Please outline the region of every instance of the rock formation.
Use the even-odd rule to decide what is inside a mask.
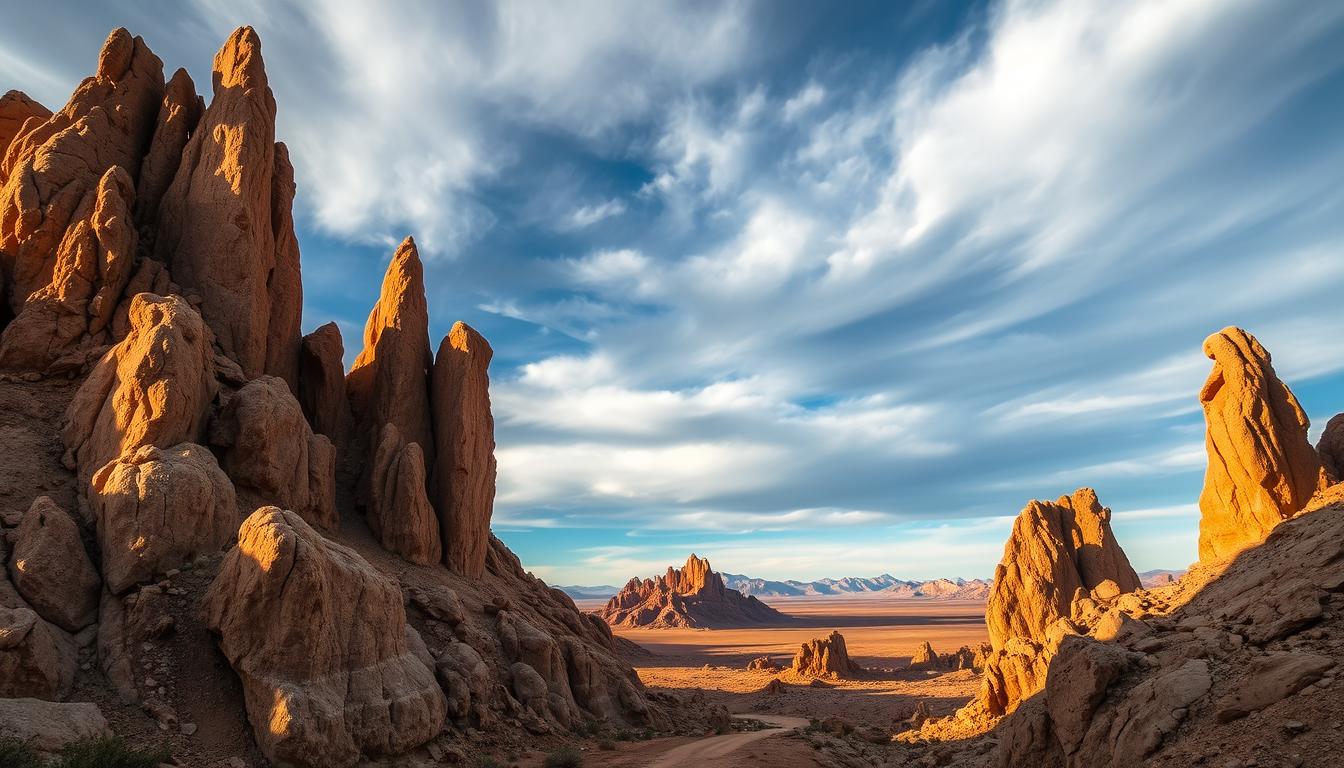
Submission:
[[[58,627],[46,621],[31,608],[9,580],[7,569],[0,568],[0,697],[29,697],[45,699],[56,699],[66,694],[73,684],[78,663],[75,644],[71,636]],[[0,536],[0,550],[4,549],[3,540]]]
[[[493,352],[485,338],[464,323],[457,322],[439,346],[432,373],[432,397],[435,446],[434,496],[439,514],[446,563],[455,573],[476,578],[483,572],[495,489],[494,425],[490,408],[488,368]]]
[[[94,519],[107,589],[119,595],[137,584],[147,583],[171,569],[190,563],[198,556],[218,552],[234,539],[238,518],[233,485],[207,449],[188,442],[165,448],[147,444],[104,465],[93,477],[88,496]]]
[[[801,645],[792,662],[791,671],[800,676],[840,679],[852,679],[862,674],[863,669],[850,660],[844,638],[839,632],[834,631],[826,638],[814,639]]]
[[[1316,450],[1324,469],[1337,481],[1344,481],[1344,413],[1337,414],[1328,421],[1316,446]]]
[[[709,562],[692,554],[682,569],[671,567],[661,579],[631,579],[616,596],[612,597],[598,615],[611,626],[667,628],[679,627],[718,628],[787,624],[790,618],[754,598],[726,588],[720,575],[712,570]]]
[[[157,233],[159,205],[176,175],[187,142],[196,129],[205,108],[203,99],[196,93],[195,84],[186,70],[179,68],[167,82],[150,144],[140,166],[140,173],[136,191],[136,225],[144,241],[140,244],[142,252],[153,253],[153,239]]]
[[[439,562],[442,557],[439,523],[426,492],[426,471],[423,454],[419,444],[406,442],[392,423],[384,425],[371,470],[367,518],[370,528],[386,549],[401,555],[411,562],[428,565]]]
[[[44,619],[68,631],[75,632],[91,624],[96,617],[101,583],[97,573],[84,550],[76,523],[47,497],[39,496],[25,515],[15,532],[9,566],[14,586],[31,607]]]
[[[330,529],[336,524],[335,497],[335,451],[327,437],[314,434],[286,382],[273,376],[260,376],[245,385],[230,397],[211,428],[211,443],[220,450],[224,468],[240,493],[254,497],[250,506],[281,505],[298,513],[311,524]]]
[[[336,445],[344,444],[350,427],[351,417],[347,398],[343,358],[344,348],[339,327],[334,323],[327,323],[302,338],[299,355],[299,401],[314,431],[327,437]]]
[[[1224,560],[1263,540],[1272,528],[1302,509],[1315,492],[1329,484],[1318,457],[1307,439],[1309,420],[1290,390],[1275,374],[1269,354],[1252,335],[1239,328],[1229,327],[1208,337],[1203,344],[1204,352],[1215,364],[1199,395],[1207,424],[1206,440],[1209,462],[1200,502],[1201,513],[1199,553],[1201,561]]]
[[[30,119],[34,121],[29,127],[39,124],[51,116],[51,111],[19,90],[10,90],[0,97],[0,187],[4,184],[7,177],[3,160],[9,146],[17,136],[23,133]]]
[[[386,271],[379,300],[371,312],[365,327],[364,346],[347,375],[346,384],[355,420],[368,443],[367,451],[371,459],[384,424],[392,424],[406,441],[419,444],[429,466],[433,466],[434,443],[430,418],[429,375],[433,362],[429,346],[427,309],[423,279],[423,268],[413,239],[408,237],[398,247]]]
[[[216,55],[213,66],[214,95],[185,146],[175,176],[159,202],[155,257],[169,266],[175,279],[185,290],[200,295],[202,312],[224,354],[236,362],[249,379],[266,372],[281,377],[297,390],[297,351],[302,300],[298,282],[299,269],[290,206],[295,191],[286,153],[274,140],[276,105],[268,83],[258,38],[250,26],[235,31]]]
[[[447,705],[431,670],[408,649],[405,619],[399,587],[352,551],[325,539],[296,514],[267,506],[250,515],[239,531],[239,545],[229,553],[205,599],[206,624],[219,635],[223,652],[242,680],[249,715],[260,747],[270,760],[304,766],[350,766],[363,754],[399,754],[432,738],[442,726]]]

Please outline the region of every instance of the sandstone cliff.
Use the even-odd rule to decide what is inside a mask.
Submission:
[[[612,626],[667,628],[679,627],[712,628],[777,625],[788,622],[789,618],[755,598],[727,589],[720,574],[712,570],[709,561],[692,554],[682,568],[669,567],[665,575],[657,579],[632,579],[596,615]]]

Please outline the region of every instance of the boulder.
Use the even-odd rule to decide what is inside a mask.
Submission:
[[[370,313],[364,332],[364,345],[345,380],[355,421],[366,441],[367,462],[371,463],[385,424],[392,424],[407,443],[417,443],[424,454],[426,468],[432,467],[434,448],[429,401],[429,373],[433,364],[429,346],[428,315],[423,278],[423,268],[413,238],[407,237],[397,249],[386,271],[379,300]]]
[[[495,490],[496,468],[493,416],[490,409],[488,368],[493,352],[485,339],[465,323],[457,322],[441,343],[434,363],[432,379],[432,401],[435,444],[434,495],[442,532],[444,561],[454,573],[478,579],[483,574]]]
[[[399,588],[353,551],[324,538],[295,513],[268,506],[253,513],[239,529],[239,545],[228,553],[204,599],[205,624],[219,636],[221,650],[242,681],[247,710],[260,750],[273,762],[303,766],[351,766],[363,755],[401,754],[433,738],[443,725],[447,703],[433,675],[407,646],[404,608]]]
[[[91,624],[96,619],[101,582],[96,571],[85,552],[77,524],[47,496],[39,496],[24,516],[13,537],[13,546],[9,566],[14,586],[31,607],[44,619],[68,631],[75,632]]]
[[[1276,376],[1269,354],[1249,332],[1230,326],[1208,337],[1202,346],[1205,353],[1215,364],[1199,395],[1206,421],[1206,444],[1209,461],[1199,503],[1201,511],[1199,546],[1200,561],[1224,561],[1260,542],[1280,522],[1301,510],[1316,491],[1328,486],[1328,477],[1307,438],[1309,419],[1288,387]]]
[[[568,667],[560,645],[554,636],[506,610],[497,613],[496,624],[500,643],[506,659],[514,663],[515,685],[517,680],[517,668],[520,663],[535,673],[543,683],[544,707],[535,706],[535,702],[519,699],[536,713],[562,728],[569,729],[578,719],[578,707],[569,682]]]
[[[1221,723],[1230,722],[1256,712],[1293,694],[1322,678],[1335,664],[1335,660],[1327,656],[1312,653],[1294,652],[1282,652],[1255,657],[1230,691],[1217,701],[1215,718]]]
[[[933,670],[939,668],[940,662],[938,655],[927,640],[920,644],[912,655],[909,665],[909,668],[913,670]]]
[[[209,450],[193,443],[183,443],[167,448],[145,445],[106,464],[93,476],[88,497],[102,554],[103,575],[109,590],[117,595],[140,583],[149,582],[170,569],[177,568],[202,555],[218,552],[234,539],[238,517],[234,488]]]
[[[802,645],[792,661],[791,669],[795,674],[812,677],[825,677],[843,679],[855,678],[863,672],[862,668],[851,661],[848,655],[844,637],[838,632],[834,631],[826,638],[814,639]]]
[[[110,169],[120,166],[130,175],[130,190],[134,190],[136,174],[151,138],[164,89],[162,63],[139,38],[120,28],[110,33],[100,52],[95,75],[83,80],[62,109],[37,125],[29,121],[27,130],[10,142],[0,166],[6,178],[0,193],[0,266],[8,280],[10,305],[17,316],[33,293],[52,283],[56,249],[67,238],[67,229],[78,222],[78,210]]]
[[[0,337],[0,367],[18,370],[68,370],[82,367],[91,348],[108,342],[113,316],[131,276],[136,252],[136,232],[131,215],[134,189],[131,175],[120,166],[111,166],[75,204],[57,247],[48,255],[42,271],[45,283],[34,287]]]
[[[1064,638],[1049,668],[1044,689],[1046,705],[1053,726],[1053,730],[1066,756],[1074,755],[1080,748],[1092,721],[1092,717],[1111,685],[1125,670],[1129,662],[1126,652],[1118,646],[1101,642],[1079,635],[1071,635]]]
[[[351,418],[346,391],[344,364],[344,348],[339,327],[334,323],[327,323],[302,338],[299,354],[299,401],[314,431],[327,437],[337,446],[344,442],[349,431]]]
[[[326,437],[314,434],[287,383],[280,378],[264,375],[252,380],[230,397],[211,427],[211,444],[220,449],[222,466],[239,490],[254,495],[257,503],[276,505],[295,511],[311,524],[330,529],[337,520],[331,488],[334,484],[335,456]]]
[[[72,686],[76,672],[77,658],[75,644],[69,635],[44,620],[20,601],[0,594],[0,698],[31,697],[46,699],[57,699],[66,695]],[[12,587],[7,583],[3,586],[12,591]]]
[[[1093,717],[1081,749],[1075,757],[1075,765],[1141,765],[1146,758],[1161,747],[1165,738],[1179,727],[1192,705],[1208,692],[1212,684],[1209,663],[1203,659],[1190,659],[1175,668],[1142,681],[1127,693],[1107,717]]]
[[[213,364],[207,341],[207,331],[199,315],[181,297],[143,293],[133,297],[129,309],[129,334],[103,356],[79,388],[68,409],[62,436],[67,449],[66,462],[85,483],[108,462],[148,445],[167,447],[186,442],[200,442],[207,411],[216,389]]]
[[[296,295],[298,268],[289,203],[293,195],[291,171],[274,141],[276,106],[267,78],[258,37],[249,26],[236,30],[215,56],[213,64],[214,95],[186,144],[173,180],[159,202],[155,258],[169,265],[175,281],[201,298],[201,310],[224,354],[237,363],[248,379],[267,373],[283,377],[293,386],[295,376],[301,296]]]
[[[97,705],[89,702],[54,702],[28,698],[0,699],[0,740],[13,739],[40,753],[57,753],[70,742],[107,737],[113,734]]]
[[[769,655],[753,658],[745,668],[749,671],[758,671],[777,672],[782,670],[782,667],[774,661]]]
[[[427,496],[427,485],[423,454],[418,443],[405,443],[394,424],[388,423],[384,427],[372,467],[366,517],[371,530],[387,550],[398,554],[413,563],[428,565],[440,562],[442,555],[438,520]]]
[[[1344,412],[1334,416],[1328,421],[1316,446],[1316,450],[1324,468],[1335,481],[1344,481]]]

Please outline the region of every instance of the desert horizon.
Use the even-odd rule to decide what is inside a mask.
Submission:
[[[768,2],[371,3],[360,0],[159,6],[75,2],[0,6],[0,607],[0,768],[1130,768],[1291,768],[1341,765],[1344,638],[1344,291],[1344,163],[1336,106],[1344,81],[1344,6],[1312,1],[970,0],[932,4]]]

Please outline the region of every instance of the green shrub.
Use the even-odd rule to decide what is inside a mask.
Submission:
[[[582,768],[583,760],[581,753],[571,748],[564,748],[550,753],[545,758],[543,762],[543,768]]]
[[[69,744],[62,750],[57,760],[50,764],[49,768],[155,768],[169,759],[168,751],[161,749],[145,750],[129,747],[120,737],[105,737],[77,741]]]
[[[41,764],[33,750],[26,744],[16,739],[10,738],[0,739],[0,766],[7,768],[41,768]]]

